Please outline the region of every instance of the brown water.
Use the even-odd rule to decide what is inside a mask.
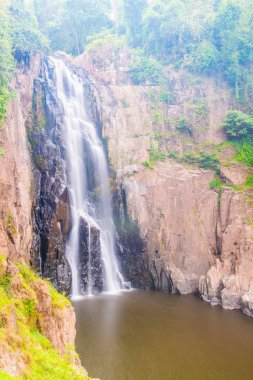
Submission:
[[[192,296],[177,296],[141,291],[135,291],[113,296],[99,296],[82,300],[74,303],[77,316],[77,348],[83,364],[89,372],[90,376],[98,377],[102,380],[253,380],[253,320],[236,311],[231,312],[223,310],[219,307],[212,308],[207,304]]]

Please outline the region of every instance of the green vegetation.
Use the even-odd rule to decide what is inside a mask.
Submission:
[[[0,55],[0,125],[2,124],[6,116],[7,108],[6,109],[7,103],[11,96],[10,92],[8,88],[8,84],[14,68],[12,52],[12,47],[10,25],[10,20],[8,12],[7,2],[0,2],[0,38],[1,42]]]
[[[145,45],[143,30],[143,20],[142,22],[143,15],[147,6],[148,2],[147,0],[134,0],[136,1],[128,0],[124,0],[123,3],[124,23],[124,27],[126,30],[127,37],[130,45],[136,48]]]
[[[5,154],[5,150],[1,147],[0,148],[0,157],[4,155]]]
[[[233,139],[240,140],[243,138],[249,138],[247,139],[253,138],[253,116],[251,115],[246,114],[238,110],[233,110],[229,111],[226,119],[222,127],[227,135],[229,139]]]
[[[163,161],[165,160],[167,156],[166,153],[162,152],[161,151],[159,147],[157,148],[155,148],[155,146],[153,138],[150,139],[149,156],[149,160],[143,162],[143,165],[153,170],[157,161]]]
[[[15,48],[18,48],[23,50],[27,49],[31,51],[45,51],[47,48],[47,43],[46,39],[39,30],[31,1],[15,0],[6,1],[1,1],[0,8],[0,38],[1,42],[0,55],[0,126],[5,119],[7,110],[7,102],[13,97],[13,93],[9,89],[9,82],[14,70],[14,59],[12,53]]]
[[[171,64],[177,67],[186,67],[194,73],[206,75],[212,75],[216,73],[222,73],[224,78],[233,88],[237,99],[242,99],[246,94],[252,94],[252,87],[251,70],[249,64],[253,58],[252,30],[253,20],[253,11],[252,4],[246,0],[240,1],[236,0],[206,1],[202,0],[197,3],[193,0],[174,0],[169,2],[165,0],[137,1],[136,8],[132,12],[129,8],[130,0],[123,0],[128,9],[125,17],[128,33],[128,41],[132,46],[144,49],[146,55],[153,55],[160,61]],[[138,22],[136,17],[138,13]]]
[[[142,56],[137,56],[135,62],[131,65],[130,70],[130,74],[132,79],[135,84],[148,84],[146,83],[153,85],[159,84],[161,81],[163,76],[163,72],[161,64],[155,59],[153,58],[149,58],[145,56],[141,55]]]
[[[1,370],[0,372],[0,380],[20,380],[20,378],[9,376],[10,375],[3,373]]]
[[[187,134],[192,135],[192,126],[187,120],[185,117],[181,117],[177,120],[176,124],[176,128],[182,133],[183,133]]]
[[[169,104],[171,103],[172,99],[173,98],[171,93],[167,91],[164,91],[160,93],[159,96],[159,100],[164,103]]]
[[[229,139],[233,142],[233,146],[236,148],[237,152],[234,157],[236,161],[244,163],[249,166],[253,166],[253,118],[252,116],[237,110],[229,111],[226,119],[222,126]]]
[[[218,193],[218,205],[220,208],[221,201],[222,189],[223,185],[224,185],[220,179],[221,178],[215,178],[214,180],[210,182],[209,186],[211,190],[216,190]]]
[[[209,185],[210,189],[220,189],[222,187],[222,183],[220,179],[218,178],[216,178],[212,181],[211,181]]]
[[[31,51],[47,51],[48,47],[48,43],[47,38],[43,35],[39,29],[38,23],[34,13],[33,1],[15,0],[10,0],[9,8],[10,28],[12,44],[14,48],[17,47],[23,50],[28,49]]]
[[[89,42],[88,37],[97,34],[103,30],[112,27],[112,22],[109,17],[110,13],[110,0],[57,0],[53,1],[49,0],[34,0],[36,12],[41,30],[48,38],[54,51],[58,50],[62,50],[75,55],[82,53],[85,45]]]
[[[253,175],[249,175],[246,180],[244,184],[244,186],[250,189],[252,189],[253,187]]]
[[[6,222],[6,226],[8,230],[14,238],[14,236],[15,236],[17,232],[15,222],[12,214],[9,212],[7,215]]]
[[[121,37],[114,34],[112,32],[110,29],[106,29],[102,31],[91,36],[87,36],[87,44],[85,48],[86,51],[93,52],[100,50],[99,52],[101,55],[101,50],[104,52],[108,53],[108,50],[113,49],[111,50],[118,51],[123,45],[123,40]]]
[[[220,174],[219,161],[217,158],[215,153],[210,153],[202,151],[200,152],[190,151],[192,152],[186,153],[184,154],[181,159],[182,161],[190,164],[194,164],[198,166],[200,168],[206,169],[210,169],[214,170],[216,174]]]
[[[244,163],[249,166],[253,166],[253,141],[245,140],[244,140],[239,144],[240,143],[235,144],[236,149],[237,147],[237,152],[235,156],[234,157],[235,160],[239,162]]]
[[[43,379],[58,380],[88,380],[77,367],[73,366],[75,355],[73,346],[66,347],[66,353],[61,355],[54,349],[48,339],[44,336],[40,330],[42,316],[39,313],[37,309],[37,301],[36,289],[39,281],[43,281],[23,263],[17,264],[15,274],[11,276],[6,273],[6,259],[2,254],[0,257],[0,340],[3,340],[9,347],[10,351],[17,350],[21,351],[25,358],[25,363],[27,366],[22,377],[23,380],[39,380]],[[50,293],[52,300],[52,308],[55,313],[70,304],[66,298],[58,294],[50,283]],[[0,373],[0,379],[15,379],[7,375]],[[16,320],[16,328],[13,328],[13,324],[10,322],[14,317]]]

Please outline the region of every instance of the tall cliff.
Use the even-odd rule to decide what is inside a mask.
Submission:
[[[119,255],[126,277],[136,286],[186,294],[192,292],[197,292],[213,305],[219,304],[228,309],[240,308],[248,315],[253,315],[253,300],[252,277],[253,273],[252,188],[246,186],[246,180],[252,173],[252,168],[233,160],[235,152],[233,147],[226,143],[226,139],[220,127],[229,111],[235,104],[228,88],[220,78],[213,79],[197,78],[184,71],[177,72],[167,68],[168,91],[171,96],[168,102],[162,98],[160,86],[135,86],[131,81],[129,67],[133,58],[126,49],[119,50],[109,45],[91,48],[88,53],[75,59],[74,65],[88,71],[99,111],[99,127],[107,147],[109,162],[113,170],[113,179],[115,194],[115,218],[119,235]],[[216,157],[209,170],[204,165],[192,165],[203,157]],[[188,122],[189,130],[179,130],[178,125],[180,119]],[[215,174],[219,169],[218,188]]]
[[[36,172],[31,157],[27,134],[27,130],[33,120],[32,104],[34,100],[34,85],[41,69],[41,56],[33,56],[30,70],[23,68],[19,69],[12,81],[11,86],[15,92],[12,100],[9,105],[7,118],[0,130],[0,142],[3,153],[0,158],[1,173],[0,180],[0,292],[0,376],[3,372],[13,376],[35,380],[43,378],[60,379],[87,379],[85,371],[81,368],[79,360],[74,352],[75,330],[75,316],[74,311],[69,301],[57,293],[50,283],[43,280],[29,269],[33,256],[35,239],[32,223],[32,206],[37,198],[36,179]],[[65,210],[63,205],[60,212]]]

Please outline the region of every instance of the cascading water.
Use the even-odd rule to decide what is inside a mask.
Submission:
[[[64,115],[62,129],[66,153],[67,180],[70,193],[70,199],[72,223],[72,227],[67,247],[67,254],[72,270],[72,296],[77,298],[84,290],[86,294],[93,294],[93,281],[91,263],[91,227],[97,228],[100,232],[100,239],[101,255],[103,263],[103,291],[113,292],[122,289],[124,285],[124,281],[119,269],[115,253],[114,226],[112,215],[108,170],[102,143],[99,138],[94,124],[89,121],[86,110],[83,84],[77,75],[71,72],[61,59],[51,58],[55,67],[57,98],[62,104]],[[85,290],[81,289],[80,280],[80,258],[79,254],[80,240],[80,227],[81,217],[88,225],[88,283]],[[96,193],[96,200],[91,196],[91,192]]]

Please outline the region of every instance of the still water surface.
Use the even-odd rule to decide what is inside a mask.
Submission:
[[[253,380],[253,320],[236,311],[230,312],[217,307],[213,309],[207,304],[192,296],[176,296],[152,292],[134,291],[112,296],[99,295],[95,297],[87,298],[74,303],[77,316],[77,348],[84,366],[88,369],[90,376],[98,377],[102,380]]]

